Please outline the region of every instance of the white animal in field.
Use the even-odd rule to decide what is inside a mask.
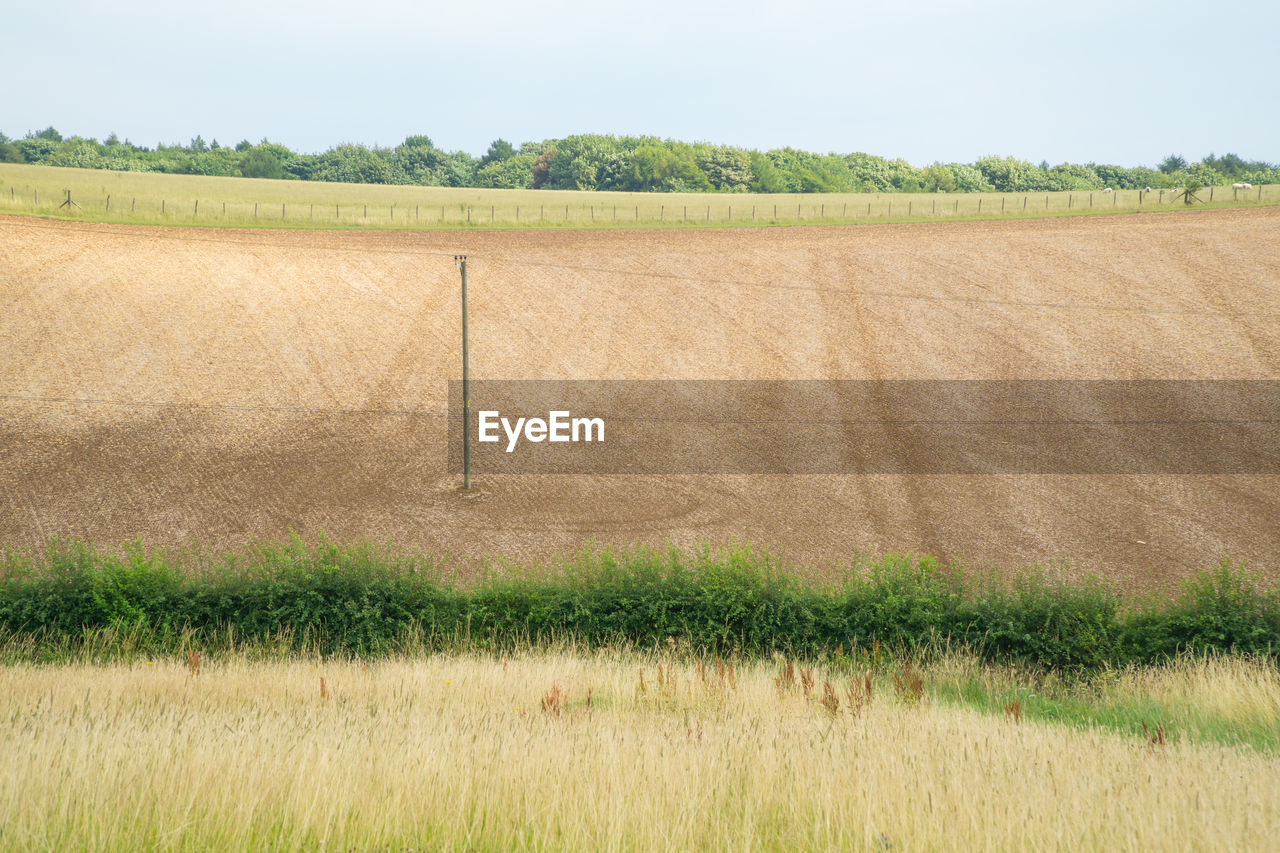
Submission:
[[[1146,186],[1144,192],[1149,193],[1153,191],[1153,190],[1150,186]]]
[[[1236,183],[1232,185],[1233,190],[1248,189],[1253,189],[1252,185],[1249,183]]]
[[[1113,189],[1109,187],[1102,189],[1103,194],[1104,193],[1112,193]]]

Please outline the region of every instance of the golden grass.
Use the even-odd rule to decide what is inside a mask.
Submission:
[[[361,663],[179,660],[105,666],[0,668],[0,845],[7,849],[560,849],[587,850],[759,849],[1266,849],[1280,833],[1280,758],[1243,749],[1146,740],[1034,723],[1014,713],[985,715],[912,698],[915,673],[902,671],[903,697],[873,686],[865,676],[825,672],[757,664],[685,664],[615,655],[588,657],[549,652],[500,660],[471,656]],[[1129,690],[1182,691],[1199,703],[1225,692],[1228,708],[1274,701],[1277,686],[1240,683],[1255,670],[1206,667],[1138,676]]]
[[[24,164],[0,164],[0,211],[98,222],[249,227],[428,229],[574,227],[601,228],[853,223],[1037,217],[1119,212],[1187,209],[1170,191],[1011,193],[869,193],[807,194],[643,193],[424,187],[216,177],[64,168]],[[1280,203],[1280,185],[1243,191],[1220,187],[1200,193],[1211,208]],[[68,189],[79,208],[61,207]]]

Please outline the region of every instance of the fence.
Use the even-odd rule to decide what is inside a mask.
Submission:
[[[654,227],[795,224],[830,224],[1061,215],[1186,208],[1182,191],[1169,189],[1032,193],[878,194],[760,196],[727,194],[699,195],[576,193],[571,201],[559,200],[550,192],[541,200],[539,191],[513,191],[507,196],[478,201],[472,198],[423,201],[418,199],[361,201],[220,200],[214,197],[162,197],[66,189],[53,184],[38,185],[0,180],[0,211],[84,219],[92,221],[286,227],[464,228],[515,227]],[[1237,207],[1280,203],[1280,184],[1239,189],[1217,186],[1197,191],[1194,207]]]

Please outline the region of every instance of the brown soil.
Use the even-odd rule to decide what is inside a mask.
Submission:
[[[1159,588],[1228,554],[1274,576],[1280,569],[1280,476],[492,476],[466,496],[446,469],[445,384],[460,374],[458,276],[451,255],[469,253],[473,377],[480,378],[873,378],[1278,379],[1280,371],[1280,208],[1039,220],[851,227],[674,231],[368,232],[235,231],[91,225],[0,217],[0,544],[39,547],[49,536],[228,548],[298,532],[308,538],[385,540],[463,559],[551,557],[590,544],[753,542],[825,571],[865,551],[923,551],[999,569],[1062,560],[1074,571],[1102,571],[1133,587]]]

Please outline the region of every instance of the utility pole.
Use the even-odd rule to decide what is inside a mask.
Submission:
[[[463,403],[462,407],[464,488],[468,491],[471,487],[470,468],[469,413],[469,367],[467,311],[467,257],[463,255],[455,255],[455,264],[461,272],[462,339],[462,391]]]

